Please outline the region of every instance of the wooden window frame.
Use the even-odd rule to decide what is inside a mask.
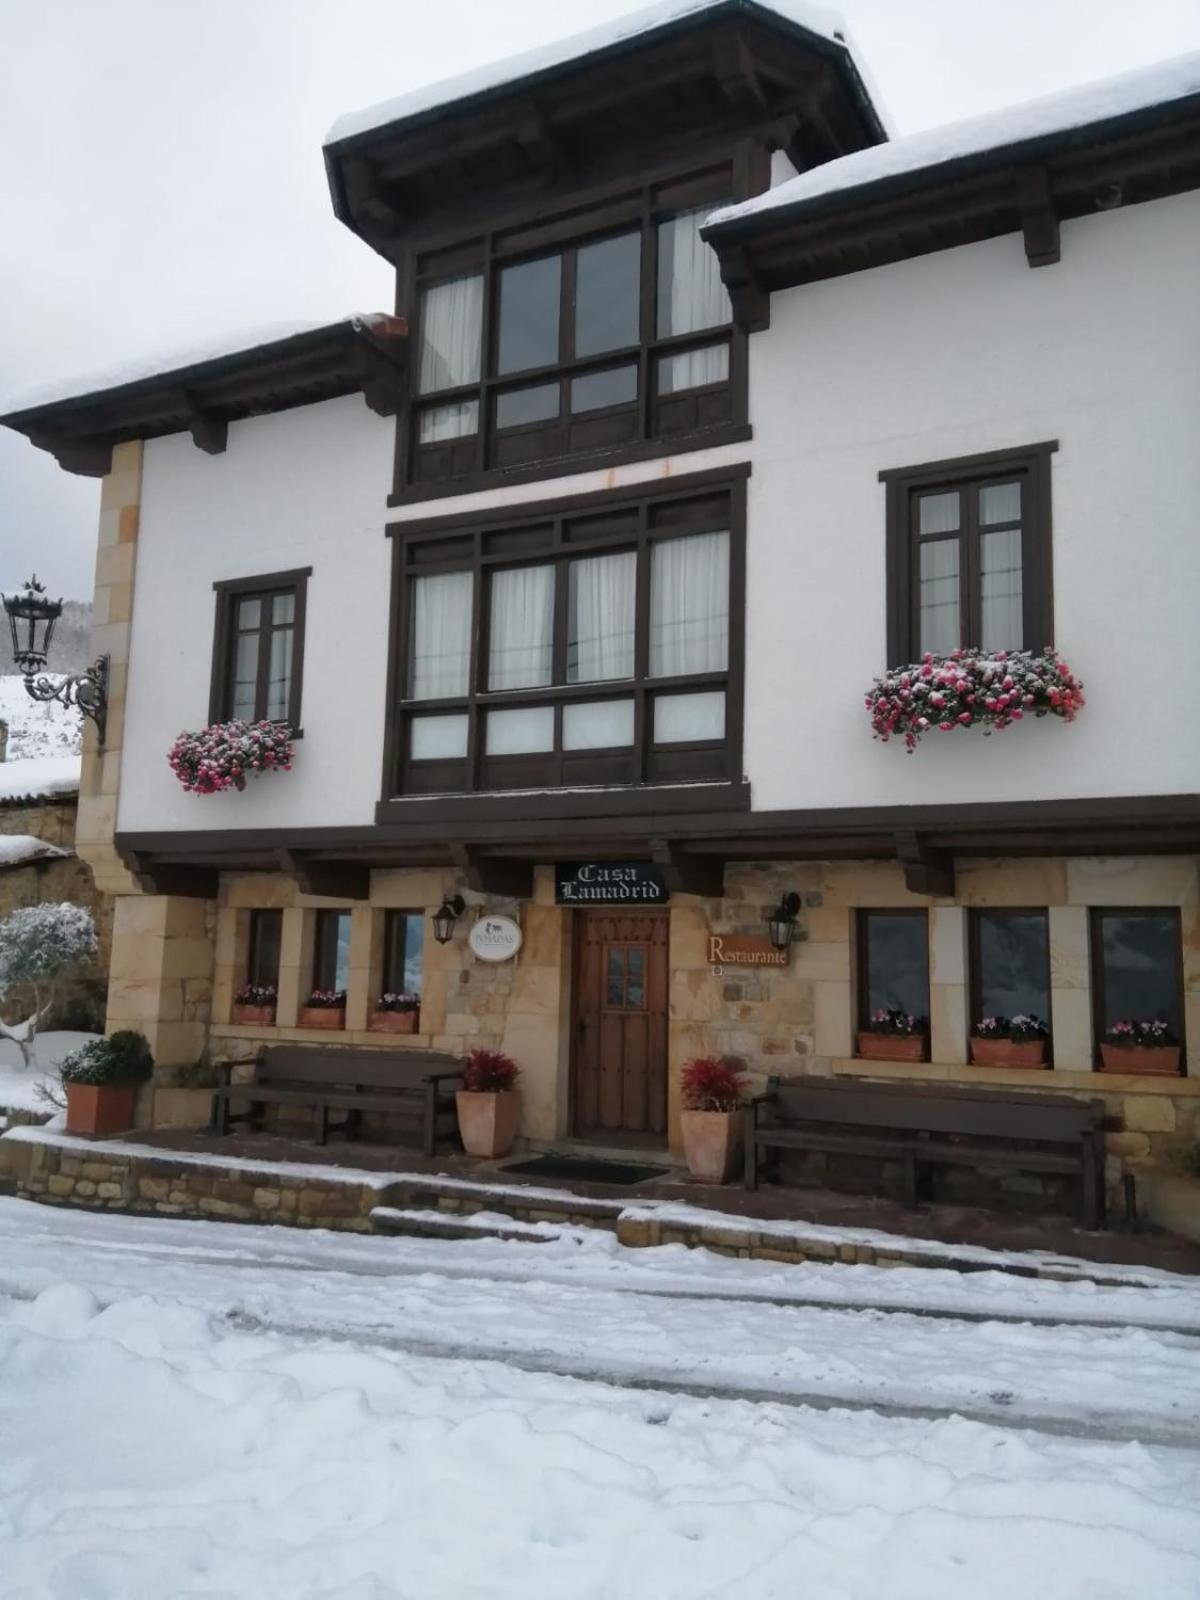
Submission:
[[[314,569],[305,568],[214,582],[215,618],[208,719],[211,724],[230,720],[233,671],[234,618],[238,604],[245,599],[259,598],[268,604],[279,594],[293,594],[292,655],[287,723],[293,739],[302,737],[301,716],[306,615],[307,581]],[[257,698],[265,704],[265,681],[269,660],[269,640],[271,627],[260,629]]]
[[[351,907],[321,907],[314,912],[312,968],[311,973],[310,993],[319,989],[336,991],[336,962],[337,950],[336,941],[332,944],[333,966],[333,979],[328,984],[322,980],[322,967],[330,948],[325,929],[336,925],[334,919],[351,918]]]
[[[734,320],[694,333],[660,336],[657,331],[658,224],[682,213],[751,197],[769,186],[769,159],[763,146],[748,141],[695,156],[686,167],[677,163],[585,190],[561,188],[553,208],[531,218],[527,205],[494,214],[486,228],[471,236],[444,234],[417,243],[399,259],[397,304],[408,305],[414,352],[420,351],[421,297],[425,289],[466,276],[484,277],[480,378],[476,383],[419,395],[419,354],[410,364],[409,397],[398,418],[394,486],[389,505],[467,492],[495,484],[528,482],[588,469],[749,439],[747,334]],[[636,344],[578,359],[574,357],[575,261],[578,248],[636,230],[641,232],[640,337]],[[502,375],[497,372],[499,280],[503,267],[562,253],[558,360],[550,365]],[[655,379],[658,360],[722,342],[730,348],[727,379],[659,396]],[[568,406],[570,378],[633,363],[639,368],[634,402],[573,414]],[[561,387],[557,419],[496,430],[493,420],[495,394],[554,381]],[[430,407],[475,399],[480,407],[478,432],[432,446],[419,445],[419,414]],[[506,460],[497,459],[496,433],[504,437],[544,435],[545,451]],[[587,427],[590,420],[612,419],[632,414],[635,425],[628,439]],[[572,444],[572,424],[586,437]]]
[[[421,983],[423,988],[424,975],[424,934],[425,914],[423,910],[400,907],[385,908],[381,949],[380,993],[389,992],[389,969],[394,951],[394,929],[398,919],[415,919],[422,925],[422,960]],[[416,992],[420,998],[422,990],[420,986]],[[404,991],[404,985],[400,984],[399,991]]]
[[[1043,918],[1046,931],[1046,959],[1045,964],[1046,1014],[1043,1019],[1048,1027],[1045,1061],[1050,1065],[1053,1060],[1053,1007],[1049,911],[1047,907],[978,906],[968,908],[968,990],[970,1010],[967,1032],[971,1033],[982,1015],[982,945],[980,935],[980,927],[983,917],[1036,916]]]
[[[915,580],[921,540],[914,527],[914,508],[918,496],[943,491],[964,493],[968,524],[959,532],[960,645],[978,645],[980,601],[979,568],[979,528],[976,507],[978,489],[1019,477],[1023,486],[1022,524],[1023,614],[1023,648],[1039,653],[1053,646],[1053,597],[1051,455],[1059,448],[1056,440],[1026,446],[883,471],[878,475],[886,490],[887,664],[898,667],[920,661],[919,583]]]
[[[858,1031],[867,1031],[870,1018],[869,991],[869,920],[874,915],[922,919],[926,932],[927,989],[925,1019],[927,1028],[931,1028],[931,987],[932,965],[929,952],[929,912],[927,907],[897,906],[858,907],[855,918],[856,969],[856,1011]]]
[[[653,484],[529,504],[507,510],[393,524],[388,530],[393,539],[393,594],[383,802],[435,794],[505,799],[511,790],[594,787],[633,790],[685,783],[735,784],[742,776],[745,597],[746,463]],[[651,550],[656,541],[712,531],[728,531],[730,543],[728,664],[722,671],[651,678],[648,657]],[[566,567],[571,559],[632,549],[637,549],[635,667],[632,678],[567,683],[565,669]],[[549,563],[562,566],[556,592],[554,681],[544,689],[487,690],[488,575],[496,569]],[[412,580],[425,575],[463,570],[474,572],[471,666],[467,693],[447,700],[408,700]],[[652,708],[656,695],[714,690],[725,693],[725,732],[722,740],[654,745]],[[562,707],[572,702],[633,698],[634,744],[614,751],[565,752],[562,747]],[[484,720],[487,710],[552,705],[556,710],[553,753],[488,758],[484,750]],[[414,716],[467,713],[467,757],[413,763],[408,758],[409,728]],[[595,532],[578,538],[579,528],[594,523]]]
[[[247,937],[246,982],[260,984],[264,981],[256,972],[256,960],[263,918],[279,919],[279,936],[280,958],[282,953],[282,911],[274,908],[252,908],[249,913],[249,921]],[[276,962],[274,975],[266,981],[274,987],[278,988],[281,960]]]
[[[1179,1020],[1180,1072],[1186,1076],[1188,1053],[1186,995],[1184,980],[1182,915],[1180,906],[1109,905],[1089,907],[1089,945],[1093,1032],[1094,1061],[1097,1068],[1101,1062],[1100,1049],[1105,1029],[1106,1001],[1102,930],[1103,919],[1107,916],[1135,917],[1140,916],[1155,916],[1171,918],[1175,926],[1175,980],[1176,1002]]]

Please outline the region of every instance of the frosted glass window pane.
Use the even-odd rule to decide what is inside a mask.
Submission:
[[[498,372],[504,374],[553,365],[558,362],[561,256],[554,255],[504,268],[500,276]]]
[[[680,335],[726,324],[732,320],[731,302],[721,277],[717,253],[700,237],[699,228],[718,203],[681,214],[660,224],[658,231],[657,329],[660,336]]]
[[[486,728],[486,751],[488,755],[499,755],[550,752],[554,745],[554,712],[552,707],[521,707],[488,712]]]
[[[985,525],[1021,521],[1021,483],[1017,481],[1009,483],[984,487],[980,492],[980,522]]]
[[[920,549],[920,652],[947,653],[959,647],[961,640],[959,602],[959,541],[954,538],[923,544]]]
[[[960,526],[960,496],[956,491],[921,496],[919,500],[919,531],[921,535],[937,534],[957,531]]]
[[[468,716],[465,713],[415,718],[411,724],[410,751],[413,760],[447,759],[460,759],[466,757],[468,736]]]
[[[1022,568],[1022,534],[1019,528],[981,534],[982,647],[986,650],[1018,650],[1023,643]]]
[[[659,394],[673,393],[727,380],[729,375],[729,346],[722,343],[666,357],[660,359],[657,366],[657,390]]]
[[[472,436],[478,432],[479,401],[475,399],[426,408],[420,412],[419,443],[424,444],[436,443],[457,438]]]
[[[289,708],[293,634],[292,628],[280,628],[272,631],[271,635],[266,716],[268,720],[281,721],[287,717]]]
[[[575,354],[577,359],[639,343],[640,277],[641,234],[633,232],[579,248],[576,261]]]
[[[258,633],[243,633],[238,637],[235,655],[235,665],[231,709],[231,716],[235,719],[254,720],[255,708],[259,638]]]
[[[632,551],[574,561],[569,568],[567,663],[567,682],[585,682],[632,677],[634,668],[636,553]]]
[[[293,591],[274,595],[272,606],[272,622],[276,625],[293,623],[294,618],[295,597]]]
[[[652,558],[650,636],[650,676],[658,677],[726,670],[728,659],[729,590],[729,533],[717,532],[654,542]]]
[[[410,696],[416,700],[450,698],[466,694],[468,685],[473,584],[473,574],[468,571],[418,577],[413,584],[412,621],[413,640]]]
[[[565,705],[563,716],[563,750],[579,750],[624,747],[633,744],[634,730],[634,701],[630,700],[583,702]]]
[[[261,601],[257,598],[240,600],[238,611],[238,628],[242,630],[259,628],[261,620]]]
[[[419,392],[425,394],[458,387],[478,381],[480,373],[482,334],[483,279],[480,274],[433,286],[423,293],[421,305],[421,344],[419,364]]]
[[[501,570],[492,576],[488,686],[492,691],[545,686],[551,682],[555,591],[555,568],[549,565]]]
[[[725,733],[725,696],[722,690],[695,694],[658,696],[655,701],[654,722],[654,743],[663,744],[722,739]]]

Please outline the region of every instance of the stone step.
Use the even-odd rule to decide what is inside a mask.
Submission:
[[[371,1232],[427,1239],[475,1240],[488,1238],[532,1244],[546,1243],[560,1236],[560,1230],[552,1225],[527,1223],[485,1211],[474,1215],[449,1215],[439,1211],[399,1208],[385,1205],[373,1208],[369,1215]]]
[[[496,1182],[479,1182],[435,1176],[405,1175],[381,1191],[378,1204],[406,1211],[433,1211],[460,1217],[482,1212],[502,1214],[519,1222],[601,1227],[616,1231],[617,1220],[629,1201],[583,1196],[561,1189]]]

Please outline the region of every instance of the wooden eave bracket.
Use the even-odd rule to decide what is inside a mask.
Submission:
[[[78,475],[102,479],[112,470],[112,442],[83,439],[71,439],[34,429],[29,435],[31,443],[37,448],[45,450],[52,455],[63,470]]]
[[[378,337],[370,334],[358,337],[351,355],[351,369],[360,386],[364,401],[368,408],[381,418],[394,416],[402,404],[404,388],[407,322],[402,333],[393,330],[387,337],[389,349],[386,354]],[[403,319],[391,319],[398,324]]]
[[[769,108],[769,99],[761,79],[753,56],[743,38],[738,38],[734,47],[730,50],[728,41],[722,38],[714,42],[712,57],[713,72],[722,93],[734,110],[754,116],[765,114]]]
[[[189,390],[179,390],[172,398],[174,405],[185,417],[185,427],[190,434],[196,447],[211,455],[223,454],[227,447],[228,422],[215,413],[204,408]]]
[[[176,896],[184,898],[215,899],[218,893],[219,876],[216,868],[191,864],[158,862],[140,852],[118,846],[118,854],[145,894],[160,896]]]
[[[744,245],[734,244],[721,245],[717,243],[722,279],[729,293],[735,322],[746,333],[765,331],[770,325],[770,294],[761,281]]]
[[[896,854],[903,866],[906,886],[911,892],[930,897],[953,898],[955,894],[955,874],[953,858],[945,851],[930,847],[925,839],[915,831],[902,831],[895,834]]]
[[[531,163],[552,177],[560,177],[569,173],[573,165],[569,151],[560,134],[553,126],[543,106],[535,102],[521,121],[516,134],[517,143],[530,159]]]
[[[662,871],[664,881],[671,893],[685,893],[712,898],[723,898],[725,862],[720,858],[693,854],[669,841],[657,840],[651,842],[650,858]]]
[[[520,900],[532,899],[533,892],[533,863],[489,855],[467,846],[453,845],[451,849],[452,860],[464,877],[467,888],[473,892]]]
[[[1044,166],[1022,168],[1016,174],[1016,191],[1027,262],[1031,268],[1059,263],[1061,256],[1059,221],[1048,173]]]
[[[279,870],[292,877],[302,893],[327,898],[362,901],[368,900],[370,892],[370,867],[367,863],[316,859],[304,852],[282,849],[276,853]]]
[[[346,198],[352,212],[361,225],[365,223],[364,231],[381,240],[392,239],[402,231],[403,218],[383,195],[377,174],[363,157],[352,157],[345,160],[343,171]]]

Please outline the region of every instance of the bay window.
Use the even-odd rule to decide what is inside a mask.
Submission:
[[[703,434],[744,421],[744,355],[715,252],[699,237],[704,220],[736,189],[732,167],[719,167],[698,176],[646,185],[561,218],[494,232],[481,239],[417,254],[413,287],[418,351],[412,421],[402,446],[401,485],[444,484],[490,471],[509,472],[547,460]]]
[[[743,474],[724,472],[678,481],[672,488],[605,493],[451,524],[397,526],[400,639],[396,673],[393,793],[416,794],[595,784],[625,785],[739,778]]]

